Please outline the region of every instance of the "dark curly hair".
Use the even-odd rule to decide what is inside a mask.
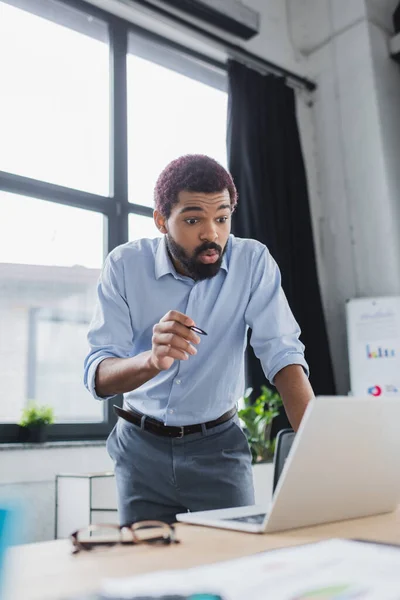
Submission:
[[[192,155],[186,155],[176,159],[169,163],[159,176],[155,186],[154,197],[155,207],[165,218],[169,218],[174,204],[178,203],[178,194],[182,191],[209,193],[219,193],[226,189],[228,190],[232,209],[234,209],[237,203],[237,191],[231,175],[215,160],[205,155],[194,154]]]

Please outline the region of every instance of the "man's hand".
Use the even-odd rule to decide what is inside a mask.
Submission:
[[[177,311],[170,311],[153,327],[152,348],[150,358],[150,362],[154,367],[160,371],[167,370],[171,367],[175,360],[187,360],[190,355],[194,355],[198,352],[192,344],[200,344],[200,338],[191,330],[188,327],[195,325],[194,321],[189,317]]]
[[[152,349],[135,356],[127,358],[107,358],[100,362],[96,371],[95,387],[98,396],[105,397],[134,390],[153,378],[161,371],[169,369],[175,360],[186,360],[197,352],[192,344],[198,344],[201,340],[192,330],[187,328],[195,325],[194,321],[186,315],[176,311],[170,311],[153,327]]]

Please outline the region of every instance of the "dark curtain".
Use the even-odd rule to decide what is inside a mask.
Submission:
[[[330,355],[318,281],[305,170],[300,143],[296,114],[294,91],[286,85],[283,79],[270,75],[263,75],[235,61],[228,62],[229,89],[228,128],[227,139],[229,168],[238,190],[239,202],[233,220],[233,232],[236,236],[255,239],[265,244],[280,267],[283,287],[294,315],[302,330],[301,339],[306,347],[306,358],[310,367],[310,381],[316,394],[335,394],[335,389]],[[266,380],[259,361],[249,347],[247,365],[249,383],[257,393]],[[283,418],[277,427],[287,426],[287,421]]]

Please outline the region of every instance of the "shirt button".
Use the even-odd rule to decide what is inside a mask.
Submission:
[[[181,384],[181,379],[176,379],[175,382],[177,385]]]
[[[172,409],[170,409],[168,410],[169,414],[173,414],[174,412],[174,410]]]

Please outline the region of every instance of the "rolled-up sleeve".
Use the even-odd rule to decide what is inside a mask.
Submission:
[[[101,397],[97,395],[95,387],[95,377],[98,366],[105,358],[126,358],[132,356],[133,342],[133,333],[129,309],[125,297],[124,275],[122,259],[111,254],[106,259],[97,287],[97,300],[93,317],[90,326],[87,338],[89,343],[90,349],[84,363],[84,384],[95,399],[104,400],[114,397]]]
[[[297,364],[302,366],[307,376],[309,375],[309,369],[304,356],[304,346],[299,339],[301,331],[291,311],[281,285],[281,278],[279,268],[267,249],[263,247],[260,254],[259,249],[253,257],[255,264],[252,275],[251,295],[246,309],[245,316],[246,323],[252,330],[250,342],[256,355],[260,360],[266,377],[273,384],[276,374],[283,368],[292,364]]]

